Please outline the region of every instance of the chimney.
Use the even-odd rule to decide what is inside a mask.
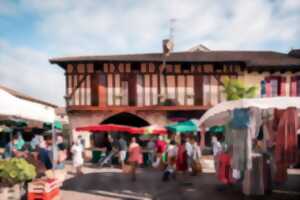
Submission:
[[[163,53],[165,56],[169,56],[170,54],[173,50],[174,46],[173,42],[169,39],[164,39],[163,42]]]

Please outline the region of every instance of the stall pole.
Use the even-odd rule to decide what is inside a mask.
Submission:
[[[206,129],[204,125],[201,125],[201,133],[200,131],[201,135],[201,142],[200,143],[201,149],[204,149],[205,147],[205,133]]]
[[[57,154],[56,141],[56,135],[55,126],[55,122],[53,122],[52,125],[52,165],[53,169],[56,169]]]

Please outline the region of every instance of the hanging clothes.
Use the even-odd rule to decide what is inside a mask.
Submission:
[[[247,109],[241,108],[243,109],[234,109],[233,111],[233,115],[232,119],[230,123],[231,127],[235,129],[243,129],[248,128],[249,123],[250,119],[249,110]]]
[[[232,168],[240,171],[244,171],[246,169],[251,169],[252,167],[252,161],[251,157],[252,151],[252,141],[251,134],[248,129],[231,129],[231,137],[232,137],[234,141],[232,143]]]
[[[261,154],[254,153],[252,158],[253,160],[253,168],[250,170],[246,170],[244,174],[243,187],[243,193],[246,195],[263,195],[264,193],[264,172],[263,174],[264,169],[263,162],[263,158]]]
[[[249,126],[248,126],[250,130],[251,135],[253,139],[257,137],[259,133],[259,130],[263,122],[262,117],[262,113],[260,109],[258,108],[250,108],[249,111],[249,117],[250,115],[249,122]]]
[[[298,119],[297,112],[296,108],[288,108],[282,115],[282,116],[279,122],[277,136],[276,134],[275,156],[276,168],[275,181],[280,182],[284,182],[287,178],[287,170],[288,166],[295,163],[296,162],[297,150],[297,136],[296,134],[298,126]]]
[[[279,122],[282,117],[283,113],[284,115],[285,110],[275,109],[274,110],[273,125],[273,130],[276,131],[278,130]]]

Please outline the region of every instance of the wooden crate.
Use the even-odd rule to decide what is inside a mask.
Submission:
[[[21,184],[17,184],[11,187],[4,187],[0,188],[0,200],[20,200],[23,194],[23,190],[22,189],[23,185]]]
[[[61,182],[59,180],[55,179],[38,179],[34,181],[29,183],[28,186],[28,192],[35,193],[48,193],[52,191],[53,190],[57,189],[61,186]]]
[[[30,200],[55,200],[60,199],[60,189],[58,188],[55,189],[50,192],[46,193],[45,192],[43,193],[38,193],[28,192],[27,199]]]

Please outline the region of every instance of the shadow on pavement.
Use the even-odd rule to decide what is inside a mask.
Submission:
[[[290,193],[276,193],[259,197],[247,197],[242,194],[240,186],[221,186],[213,174],[203,174],[199,176],[193,177],[186,175],[178,175],[176,180],[171,180],[167,182],[162,182],[161,180],[162,172],[148,169],[140,169],[136,182],[132,182],[129,175],[118,172],[107,172],[89,173],[66,180],[63,185],[62,189],[65,190],[74,191],[96,195],[100,197],[108,197],[114,199],[154,199],[159,200],[170,199],[175,200],[180,199],[191,200],[195,199],[214,200],[220,199],[225,200],[274,200],[296,200],[300,199],[300,196]],[[290,176],[288,183],[275,189],[279,191],[300,191],[299,185],[300,177],[298,176]]]

